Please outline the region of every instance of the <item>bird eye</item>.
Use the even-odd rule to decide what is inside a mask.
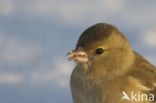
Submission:
[[[101,48],[99,48],[96,50],[96,54],[100,55],[101,54],[105,51]]]

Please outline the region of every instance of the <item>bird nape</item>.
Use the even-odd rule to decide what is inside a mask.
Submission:
[[[70,84],[73,100],[74,103],[154,103],[156,99],[156,68],[140,55],[133,50],[129,42],[123,33],[119,31],[116,27],[110,24],[103,23],[99,23],[90,27],[82,33],[80,37],[74,50],[73,50],[67,54],[69,56],[69,60],[77,63],[71,75]]]

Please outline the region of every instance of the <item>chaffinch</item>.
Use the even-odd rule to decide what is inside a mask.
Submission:
[[[70,80],[72,95],[74,103],[153,103],[156,98],[156,68],[140,55],[132,49],[130,43],[122,33],[114,26],[110,24],[103,23],[99,23],[90,27],[83,32],[78,41],[75,49],[68,53],[69,60],[77,63],[71,75],[71,82]]]

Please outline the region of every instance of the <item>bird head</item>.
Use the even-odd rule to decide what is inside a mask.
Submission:
[[[111,71],[109,72],[113,72],[113,69],[115,69],[114,72],[116,72],[122,70],[122,68],[128,68],[133,62],[134,57],[133,55],[133,51],[129,43],[129,42],[123,34],[114,26],[109,24],[104,23],[100,23],[90,27],[86,30],[83,32],[78,41],[75,49],[72,51],[68,53],[69,59],[71,61],[78,62],[76,63],[90,64],[90,68],[91,67],[95,69],[101,69],[101,71],[103,70],[106,72]]]

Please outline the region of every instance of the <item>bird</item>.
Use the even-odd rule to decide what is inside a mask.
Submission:
[[[67,54],[69,61],[72,61],[76,63],[76,65],[71,74],[70,81],[71,95],[72,93],[73,103],[156,103],[156,67],[147,60],[133,49],[125,35],[115,26],[111,24],[105,23],[98,23],[91,26],[84,31],[79,38],[75,48]]]

